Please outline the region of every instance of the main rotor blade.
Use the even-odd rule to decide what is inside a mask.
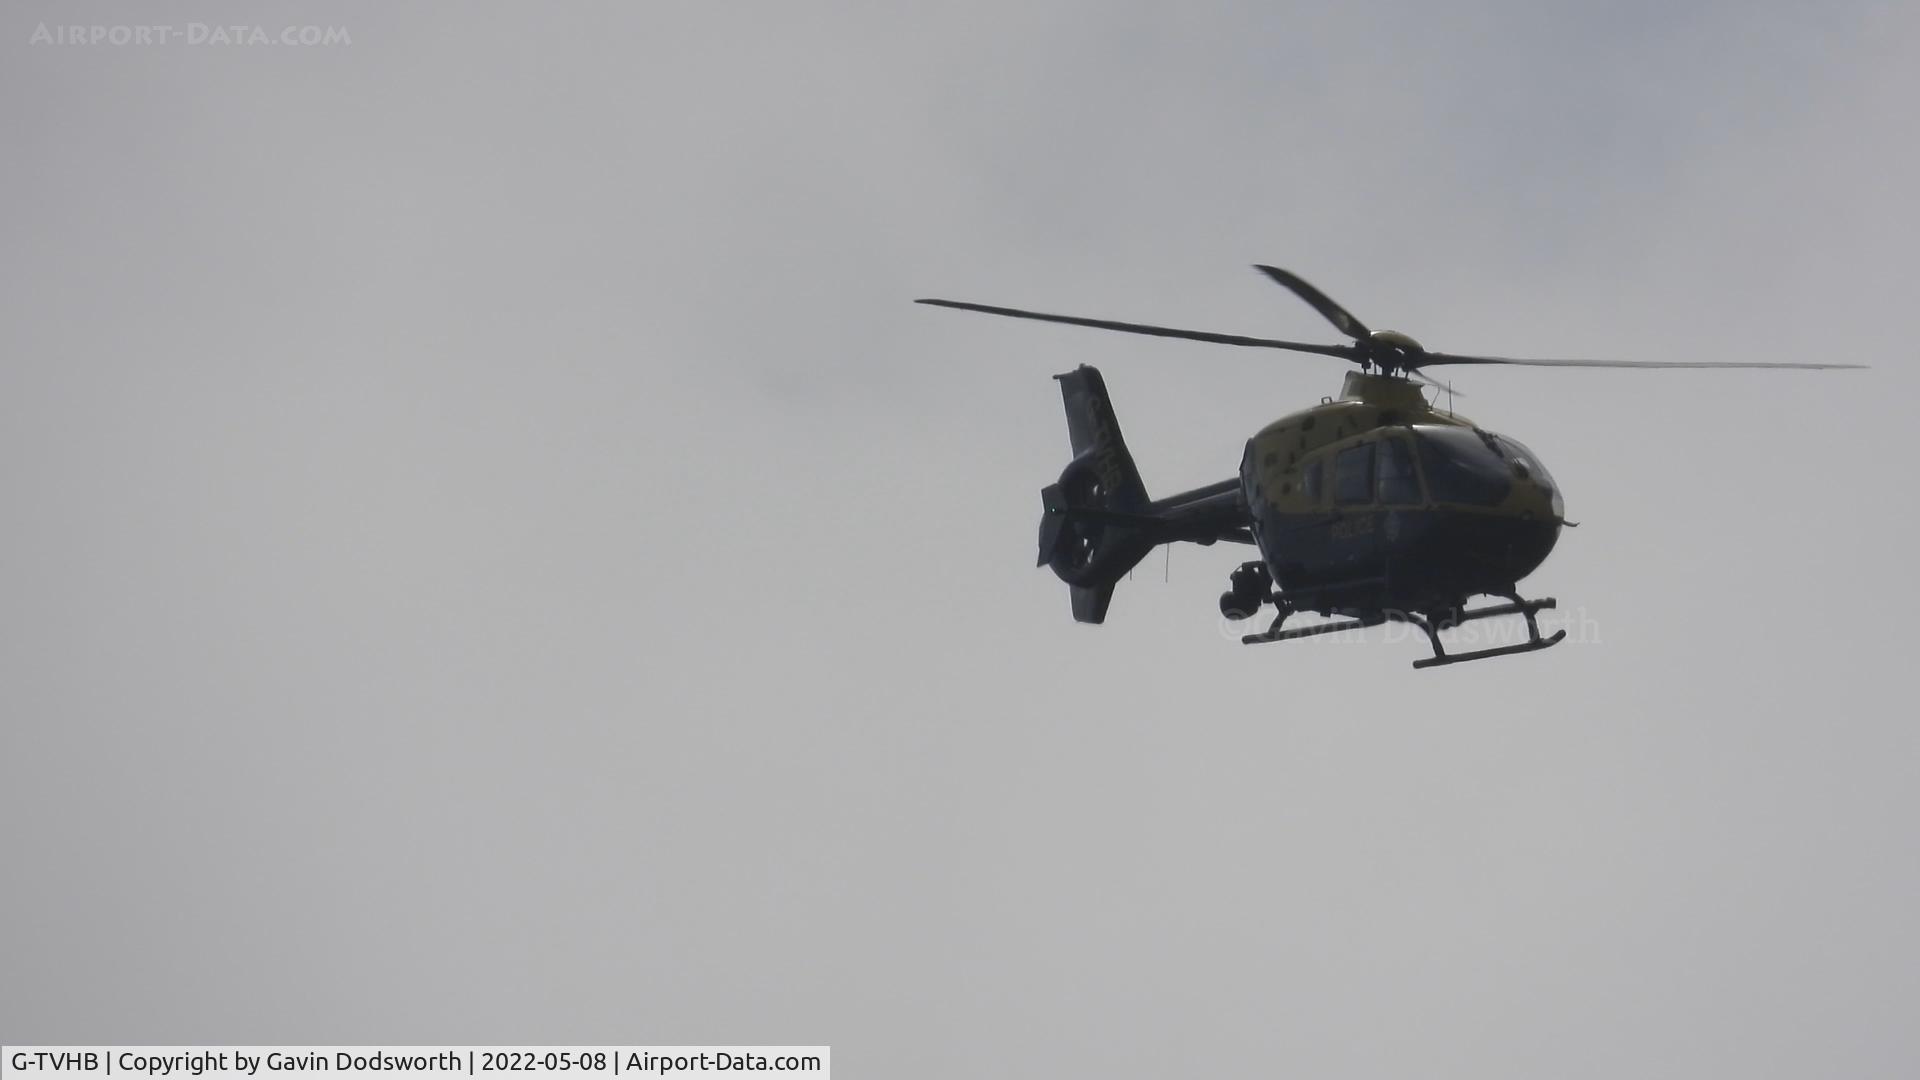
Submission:
[[[1869,365],[1840,363],[1673,361],[1650,361],[1513,358],[1451,354],[1436,352],[1425,352],[1409,359],[1411,367],[1422,367],[1449,364],[1495,365],[1577,368],[1709,369],[1759,369],[1814,370],[1864,369]]]
[[[1308,282],[1286,270],[1263,264],[1254,264],[1256,268],[1306,301],[1343,333],[1357,340],[1366,339],[1370,333],[1369,329],[1356,317]]]
[[[916,303],[999,315],[1156,336],[1178,338],[1240,346],[1270,348],[1313,353],[1353,360],[1358,358],[1357,349],[1344,345],[1322,345],[1273,339],[1214,333],[1140,324],[1045,313],[940,299],[921,298]]]

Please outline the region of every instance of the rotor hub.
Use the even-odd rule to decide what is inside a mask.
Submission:
[[[1363,359],[1389,373],[1413,369],[1418,366],[1418,358],[1424,355],[1425,351],[1418,341],[1406,334],[1391,330],[1375,330],[1369,332],[1360,342]]]

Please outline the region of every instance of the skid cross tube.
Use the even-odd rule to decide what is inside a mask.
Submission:
[[[1474,660],[1541,650],[1559,643],[1566,635],[1564,628],[1543,639],[1535,616],[1539,610],[1556,608],[1558,602],[1552,597],[1526,601],[1510,594],[1509,603],[1473,610],[1463,610],[1443,625],[1449,628],[1469,621],[1517,613],[1524,617],[1528,633],[1527,642],[1453,654],[1447,653],[1438,636],[1438,629],[1430,619],[1411,613],[1400,616],[1424,631],[1434,652],[1433,657],[1413,662],[1413,668],[1421,669]]]

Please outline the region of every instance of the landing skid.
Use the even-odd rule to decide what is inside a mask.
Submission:
[[[1414,662],[1412,666],[1418,669],[1541,650],[1557,644],[1567,636],[1564,628],[1544,638],[1540,633],[1536,617],[1537,611],[1556,608],[1556,599],[1523,600],[1513,595],[1508,603],[1477,609],[1458,609],[1439,617],[1414,612],[1382,611],[1368,616],[1282,630],[1282,624],[1295,609],[1282,602],[1280,613],[1266,632],[1241,637],[1244,644],[1290,640],[1374,626],[1390,621],[1404,622],[1422,629],[1435,655]],[[1438,635],[1439,630],[1453,628],[1470,621],[1512,614],[1524,616],[1528,632],[1528,641],[1461,653],[1448,653]]]

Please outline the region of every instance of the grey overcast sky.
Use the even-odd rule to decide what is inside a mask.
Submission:
[[[1920,741],[1914,725],[1915,340],[1920,9],[1911,3],[1138,3],[110,4],[13,3],[0,14],[0,591],[0,1037],[10,1042],[430,1042],[831,1043],[844,1076],[1908,1077],[1920,1066]],[[1031,561],[1038,492],[1067,459],[1054,372],[1100,364],[1150,489],[1163,493],[1227,477],[1260,424],[1338,390],[1337,362],[990,319],[909,304],[925,295],[1322,341],[1331,330],[1247,264],[1298,270],[1369,320],[1454,351],[1633,358],[1867,361],[1869,373],[1460,371],[1461,411],[1530,443],[1554,469],[1580,522],[1526,589],[1559,597],[1575,642],[1538,655],[1415,673],[1411,640],[1239,646],[1213,605],[1241,551],[1185,548],[1143,564],[1099,629],[1072,624],[1064,588]],[[39,26],[343,26],[336,46],[35,44]]]

